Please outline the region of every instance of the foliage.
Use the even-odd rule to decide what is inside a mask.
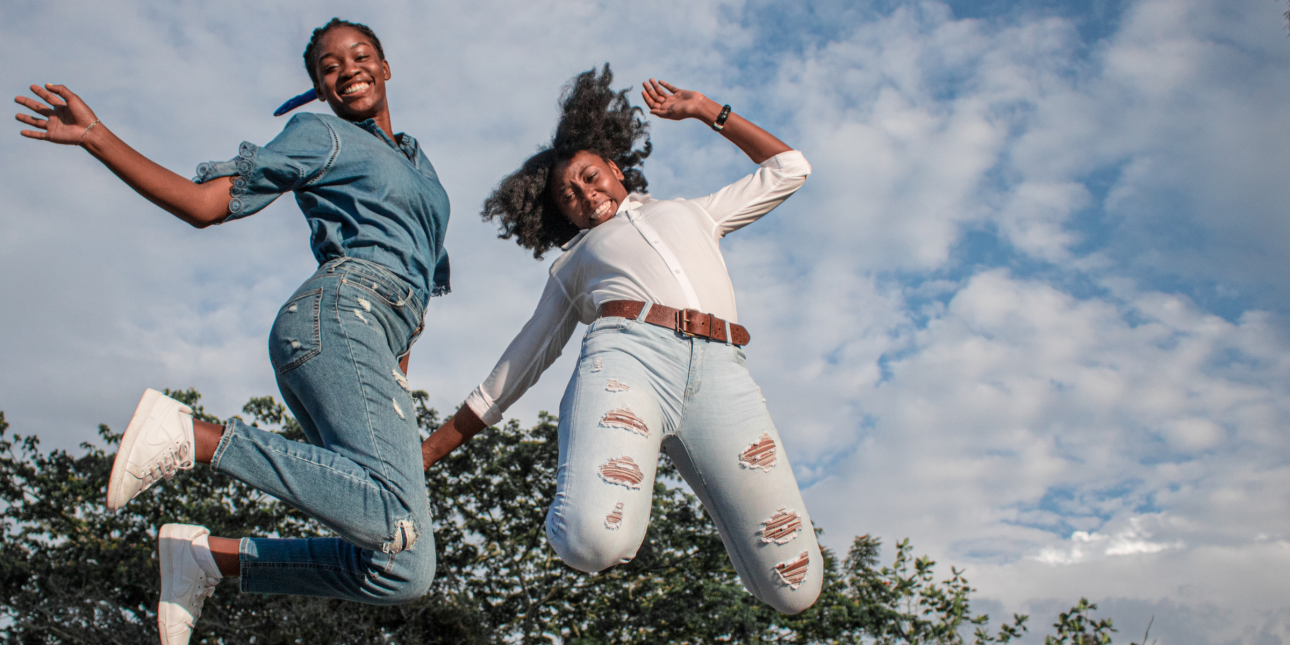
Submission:
[[[1109,645],[1113,642],[1111,634],[1117,631],[1113,626],[1111,619],[1093,619],[1089,614],[1098,608],[1095,603],[1089,603],[1086,598],[1081,597],[1078,603],[1068,611],[1060,614],[1057,622],[1052,625],[1056,630],[1056,635],[1045,636],[1044,645]],[[1142,641],[1146,644],[1150,628],[1150,623]]]
[[[990,634],[987,616],[969,614],[970,588],[960,569],[938,584],[929,558],[913,558],[908,540],[898,543],[893,565],[877,569],[880,540],[858,536],[843,563],[825,549],[825,582],[819,601],[802,615],[784,616],[757,601],[741,587],[717,532],[695,498],[678,485],[676,469],[665,459],[660,466],[650,530],[634,560],[599,574],[584,574],[563,565],[546,543],[543,518],[555,487],[557,420],[543,413],[536,426],[522,429],[516,421],[486,431],[427,472],[439,559],[438,577],[426,597],[399,607],[378,607],[327,599],[238,593],[235,580],[225,581],[206,604],[193,643],[570,643],[950,643],[1005,643],[1026,631],[1022,615]],[[60,450],[43,452],[36,437],[11,435],[0,411],[0,613],[0,641],[18,644],[155,642],[155,604],[158,591],[155,530],[163,522],[201,523],[216,535],[302,537],[327,534],[316,521],[269,497],[201,465],[147,492],[118,513],[108,512],[103,501],[113,453],[86,442],[79,457]],[[1110,621],[1089,622],[1085,614],[1096,607],[1083,601],[1062,618],[1059,643],[1096,643],[1111,630]],[[252,399],[242,411],[255,424],[301,441],[304,435],[282,405],[267,397]],[[425,434],[439,427],[439,417],[418,391],[417,421]],[[214,421],[198,404],[199,394],[190,390],[168,393],[193,407],[198,418]],[[107,446],[119,443],[120,435],[101,425],[98,432]]]

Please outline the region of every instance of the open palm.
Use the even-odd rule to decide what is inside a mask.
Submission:
[[[664,81],[652,79],[643,84],[642,96],[652,115],[671,120],[680,120],[688,118],[699,118],[703,112],[703,108],[710,102],[707,97],[696,91],[680,89]]]
[[[75,94],[63,86],[48,84],[44,87],[34,85],[30,88],[43,102],[24,96],[15,97],[15,101],[44,118],[38,118],[29,114],[22,113],[15,115],[18,121],[38,129],[34,130],[22,130],[20,134],[26,137],[66,145],[77,145],[89,126],[97,120],[93,111]]]

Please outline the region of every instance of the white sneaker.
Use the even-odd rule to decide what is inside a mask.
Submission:
[[[147,389],[144,394],[122,438],[109,480],[107,500],[108,509],[118,510],[134,497],[161,479],[170,480],[177,471],[193,467],[195,450],[192,411],[189,407],[152,389]]]
[[[215,586],[222,578],[208,545],[209,532],[205,527],[184,524],[164,524],[158,533],[158,549],[161,577],[161,595],[158,607],[158,625],[162,645],[188,645],[195,621],[200,617],[203,601],[213,594]]]

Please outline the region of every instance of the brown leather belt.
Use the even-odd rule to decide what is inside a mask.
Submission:
[[[645,317],[645,322],[689,335],[726,343],[726,321],[715,316],[692,309],[677,309],[654,303]],[[638,317],[645,303],[638,301],[619,300],[604,302],[599,309],[599,317],[615,317],[634,318]],[[750,340],[750,336],[745,327],[730,322],[731,343],[737,346],[745,346]]]

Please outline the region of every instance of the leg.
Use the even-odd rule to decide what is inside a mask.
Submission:
[[[414,404],[396,358],[405,353],[420,322],[420,305],[399,297],[407,288],[385,272],[350,260],[335,271],[320,270],[281,310],[270,338],[270,351],[284,398],[313,444],[300,443],[230,420],[212,460],[212,466],[304,511],[338,532],[343,540],[244,540],[239,549],[243,591],[323,595],[375,603],[401,602],[424,593],[433,578],[435,561]]]
[[[551,545],[566,564],[586,572],[600,571],[634,558],[648,527],[659,447],[663,436],[675,418],[667,412],[666,394],[660,395],[657,367],[662,363],[645,347],[633,342],[632,334],[614,326],[633,322],[620,319],[603,319],[589,328],[580,360],[561,402],[556,496],[547,514],[546,529]]]
[[[807,511],[778,435],[758,390],[744,366],[740,348],[695,340],[696,356],[703,356],[694,369],[701,379],[692,381],[681,428],[663,446],[696,493],[719,530],[728,553],[746,589],[784,614],[797,614],[813,604],[821,588],[823,562]]]
[[[284,398],[313,443],[300,443],[231,419],[211,460],[211,466],[301,509],[334,530],[351,543],[370,550],[400,551],[428,529],[429,517],[413,401],[396,362],[419,323],[419,311],[382,300],[381,292],[397,292],[397,287],[384,287],[386,277],[353,270],[348,262],[335,273],[322,272],[305,284],[280,312],[270,337],[270,351]],[[374,283],[382,287],[375,292],[367,286]]]

